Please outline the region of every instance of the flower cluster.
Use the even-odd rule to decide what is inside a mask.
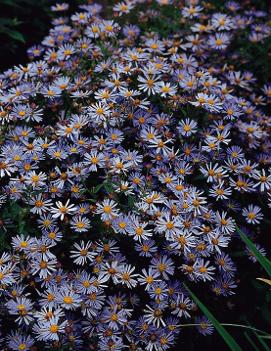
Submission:
[[[238,69],[241,48],[234,46],[241,32],[253,45],[271,35],[265,12],[244,10],[237,2],[227,2],[223,13],[197,0],[186,0],[183,6],[174,1],[129,0],[115,4],[111,10],[114,19],[104,19],[105,11],[100,4],[83,5],[71,18],[61,17],[55,19],[49,34],[40,45],[29,49],[30,63],[9,69],[0,76],[0,100],[1,144],[0,166],[1,188],[1,234],[4,239],[0,261],[0,280],[2,343],[9,350],[28,351],[34,346],[57,349],[66,346],[73,350],[132,350],[163,351],[169,349],[178,339],[181,324],[188,320],[196,320],[200,334],[207,335],[214,331],[208,320],[200,315],[185,286],[200,287],[221,298],[234,294],[236,287],[236,265],[227,248],[235,242],[241,245],[236,234],[236,223],[254,240],[254,229],[262,222],[270,204],[271,183],[270,160],[270,130],[271,120],[266,111],[271,99],[271,84],[260,86],[252,72]],[[51,7],[54,12],[67,11],[68,5],[64,3]],[[160,33],[154,24],[160,16],[165,23]],[[248,258],[255,261],[252,253],[247,249]]]

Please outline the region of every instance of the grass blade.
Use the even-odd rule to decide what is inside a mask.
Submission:
[[[241,347],[239,346],[233,338],[227,331],[219,322],[208,309],[197,297],[185,284],[185,287],[188,291],[195,302],[201,310],[212,323],[213,325],[221,336],[232,351],[242,351]]]
[[[15,40],[20,42],[25,43],[25,39],[21,33],[19,31],[11,29],[7,29],[6,34]]]
[[[256,345],[247,332],[244,333],[244,334],[250,345],[252,345],[254,351],[260,351]]]
[[[265,270],[268,274],[270,278],[271,276],[271,262],[264,256],[259,251],[250,239],[237,227],[236,226],[237,231],[241,238],[254,255],[257,260]]]
[[[264,282],[269,285],[271,285],[271,280],[262,278],[256,278],[256,279]]]
[[[260,337],[259,337],[257,333],[254,333],[256,336],[258,340],[259,341],[263,348],[262,350],[266,351],[270,351],[270,348],[269,347],[264,340]]]

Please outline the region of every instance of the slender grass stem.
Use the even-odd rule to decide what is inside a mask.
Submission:
[[[249,326],[239,324],[223,323],[219,323],[223,326],[245,328],[243,329],[253,330],[251,331],[262,333],[260,334],[270,335],[270,333],[268,333],[259,329]],[[180,324],[174,326],[176,327],[187,327],[200,326],[203,324],[199,323],[193,323],[189,324]]]

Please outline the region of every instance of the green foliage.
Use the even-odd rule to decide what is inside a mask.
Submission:
[[[209,310],[200,300],[187,286],[186,288],[195,302],[205,315],[212,323],[213,325],[224,340],[228,346],[230,350],[235,351],[242,351],[241,347],[240,347],[234,339],[227,331],[219,322]]]
[[[249,333],[245,332],[244,334],[249,344],[252,346],[252,350],[256,351],[260,351],[256,344],[255,343],[249,335]]]
[[[0,63],[1,71],[14,65],[19,64],[23,64],[27,59],[26,50],[31,46],[39,43],[47,33],[50,27],[50,22],[54,15],[49,8],[57,1],[49,0],[0,0],[0,40],[1,44],[0,57]],[[82,2],[81,0],[74,0],[70,2],[71,13],[75,9],[78,4]]]
[[[256,279],[264,282],[269,285],[271,285],[271,280],[262,278],[258,278]]]
[[[39,41],[44,34],[45,30],[49,24],[49,13],[51,1],[49,0],[41,0],[37,1],[33,0],[0,0],[0,31],[1,49],[0,53],[1,71],[6,67],[8,67],[14,63],[14,52],[19,53],[21,57],[25,56],[26,48]]]
[[[23,35],[16,29],[22,22],[18,21],[18,19],[16,18],[0,18],[0,33],[4,33],[3,34],[8,36],[16,41],[23,42],[21,43],[25,43],[25,39]]]
[[[261,265],[266,272],[268,273],[269,277],[271,277],[271,262],[264,256],[261,253],[256,247],[250,239],[243,233],[241,229],[237,227],[237,231],[241,238],[247,246],[251,251],[257,260]]]
[[[49,11],[50,7],[54,2],[50,0],[0,0],[0,31],[1,47],[0,56],[2,72],[4,59],[8,62],[8,66],[24,62],[20,54],[25,52],[28,47],[34,44],[38,44],[49,29],[52,15]],[[267,58],[271,50],[271,38],[267,39],[264,44],[255,44],[244,40],[241,32],[239,41],[243,58],[236,70],[245,68],[255,73],[262,84],[271,80],[271,60]],[[248,272],[242,272],[243,280],[247,280],[248,292],[253,298],[251,304],[251,311],[245,311],[245,315],[238,316],[239,320],[253,314],[258,314],[267,328],[271,328],[271,316],[270,307],[271,297],[269,285],[255,280],[258,275]],[[5,208],[2,220],[5,224],[6,230],[0,230],[0,248],[7,248],[10,241],[9,229],[16,229],[19,234],[33,234],[29,217],[29,209],[20,207],[17,203],[10,203]],[[159,32],[163,38],[178,30],[180,19],[180,12],[173,8],[171,13],[163,13],[158,17],[153,18],[148,30]],[[225,328],[225,324],[219,322],[209,310],[194,293],[187,288],[191,296],[202,311],[209,319],[228,346],[229,350],[242,351],[241,347],[237,344],[235,340]],[[267,343],[270,342],[271,336],[248,331],[243,334],[249,346],[246,350],[267,351],[271,349]],[[270,278],[271,276],[271,262],[259,252],[253,242],[237,227],[239,236],[253,254]],[[96,202],[99,197],[100,192],[112,193],[114,184],[107,179],[101,184],[92,184],[87,194]],[[225,2],[221,0],[213,0],[212,3],[219,9],[223,10]],[[111,55],[108,50],[100,41],[99,46],[106,57]],[[236,251],[230,255],[240,259],[244,255],[243,251]],[[133,208],[135,199],[128,195],[127,206]],[[7,56],[13,55],[18,52],[16,62],[11,62]],[[78,4],[81,0],[74,0],[69,2],[72,7]],[[185,117],[189,116],[189,112],[183,109],[181,111]],[[96,223],[96,228],[103,228],[101,223]],[[200,181],[203,176],[198,176],[193,180]],[[171,11],[169,7],[165,7],[165,11]],[[171,17],[171,22],[164,19]],[[63,351],[68,349],[63,347]],[[87,65],[89,69],[89,60]],[[262,2],[258,0],[258,4]]]

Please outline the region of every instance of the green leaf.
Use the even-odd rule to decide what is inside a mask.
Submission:
[[[184,117],[187,117],[187,111],[183,109],[181,109],[182,114],[183,112]]]
[[[232,351],[242,351],[241,347],[239,346],[233,338],[219,322],[208,309],[198,298],[186,285],[184,285],[185,287],[188,291],[195,302],[201,310],[212,323],[213,325],[221,336]]]
[[[11,202],[10,205],[10,210],[11,218],[16,220],[22,211],[22,208],[15,202]]]
[[[262,305],[260,310],[262,318],[263,318],[266,323],[270,326],[271,324],[271,317],[270,306],[270,302],[268,300],[270,299],[267,299],[267,303]]]
[[[0,18],[0,25],[3,26],[8,26],[12,25],[12,19],[10,18]],[[6,31],[6,28],[5,29]]]
[[[113,184],[111,183],[104,183],[104,187],[107,192],[110,193],[113,191]]]
[[[262,278],[255,278],[258,280],[262,281],[271,286],[271,280]]]
[[[18,31],[9,29],[6,33],[7,35],[16,40],[20,42],[25,43],[25,40],[22,34],[19,32]]]
[[[262,351],[264,350],[265,351],[270,351],[270,349],[266,342],[256,333],[254,333],[259,341],[263,348]]]
[[[244,333],[244,334],[246,338],[250,344],[251,345],[252,345],[254,351],[260,351],[256,345],[247,332]]]
[[[271,276],[271,262],[264,256],[261,253],[249,238],[244,234],[240,228],[236,227],[237,231],[241,238],[254,255],[257,260],[265,270],[268,274],[270,278]]]
[[[92,188],[91,192],[95,194],[104,186],[104,183],[97,185],[96,187]]]
[[[13,7],[21,7],[15,2],[17,1],[11,0],[1,0],[0,3],[1,5],[5,5]]]
[[[135,205],[135,202],[136,200],[134,196],[128,195],[128,205],[131,210]]]

